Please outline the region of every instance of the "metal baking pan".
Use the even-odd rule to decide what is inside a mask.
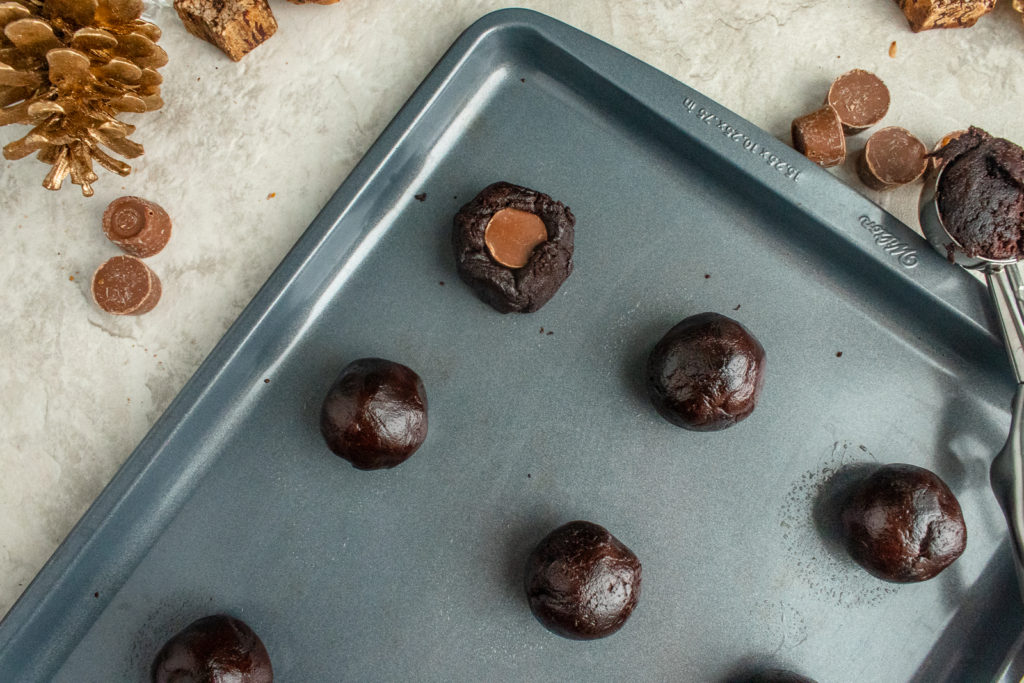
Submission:
[[[145,681],[151,657],[166,638],[194,618],[220,611],[244,618],[266,641],[280,681],[621,680],[719,680],[764,663],[792,667],[823,681],[958,681],[994,678],[1023,626],[1002,516],[987,485],[988,463],[1006,435],[1013,382],[979,283],[945,262],[896,219],[755,126],[638,60],[541,14],[510,9],[486,16],[460,37],[382,135],[0,625],[0,681]],[[970,532],[967,552],[930,583],[898,586],[872,578],[845,557],[828,528],[829,495],[847,466],[873,462],[910,462],[935,470],[958,494]],[[484,305],[456,278],[449,243],[451,216],[478,190],[497,179],[528,185],[567,203],[577,216],[575,272],[549,304],[536,314],[502,316]],[[674,321],[707,309],[733,316],[754,331],[768,352],[768,377],[759,407],[747,421],[722,433],[688,433],[659,418],[644,396],[641,365],[652,344]],[[633,549],[645,565],[641,603],[624,630],[601,641],[573,642],[550,634],[532,618],[520,586],[524,554],[551,528],[577,518],[601,523]],[[363,355],[405,362],[423,376],[430,401],[430,435],[420,451],[394,471],[359,472],[326,451],[316,425],[320,402],[340,366]]]

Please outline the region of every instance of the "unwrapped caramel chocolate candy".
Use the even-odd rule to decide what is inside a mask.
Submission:
[[[793,147],[812,161],[823,167],[830,167],[842,163],[846,155],[846,146],[843,128],[836,110],[828,103],[822,108],[793,120],[791,128]]]
[[[979,18],[992,10],[997,0],[896,0],[914,32],[938,28],[960,28],[973,26]]]
[[[100,266],[93,276],[91,286],[93,297],[99,307],[105,311],[117,315],[139,315],[154,309],[160,298],[162,290],[159,278],[146,264],[136,257],[123,255],[113,257]]]
[[[899,127],[887,127],[876,132],[868,140],[857,160],[857,172],[864,184],[877,191],[885,191],[917,180],[924,172],[928,164],[927,149],[921,141],[906,130]]]
[[[234,61],[238,61],[250,51],[265,41],[276,32],[277,24],[267,0],[174,0],[173,5],[186,29],[195,36],[216,46]]]
[[[838,77],[831,85],[826,100],[836,111],[845,133],[850,135],[858,133],[878,123],[887,113],[890,102],[890,95],[887,87],[877,76],[864,70],[854,69]]]
[[[126,196],[113,200],[104,212],[102,220],[102,228],[108,239],[128,254],[141,258],[145,258],[160,253],[170,238],[172,225],[169,216],[163,208],[152,202],[133,196]]]

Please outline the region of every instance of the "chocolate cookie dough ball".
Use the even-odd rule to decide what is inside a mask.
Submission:
[[[993,259],[1016,259],[1024,257],[1024,149],[1007,140],[993,137],[979,128],[971,127],[967,132],[954,138],[938,152],[942,168],[937,189],[937,204],[944,227],[958,243],[966,256]]]
[[[458,273],[482,300],[503,313],[536,311],[549,301],[572,272],[575,218],[569,208],[545,194],[505,182],[499,182],[485,188],[455,215],[452,237]]]
[[[766,670],[746,679],[743,683],[817,683],[812,679],[801,675],[791,671],[780,669]]]
[[[537,545],[527,560],[525,587],[531,609],[538,620],[554,633],[572,639],[587,640],[605,637],[619,630],[631,615],[639,598],[641,579],[641,564],[633,552],[601,526],[585,521],[574,521],[555,529]]]
[[[754,411],[763,383],[765,352],[759,342],[738,322],[716,313],[709,312],[688,317],[670,329],[654,348],[649,357],[647,367],[647,384],[651,399],[660,414],[671,423],[690,430],[711,431],[724,429],[748,417]]]
[[[413,370],[399,363],[377,358],[355,360],[343,369],[329,391],[322,405],[320,428],[329,448],[357,468],[367,470],[395,467],[405,461],[420,447],[427,435],[427,400],[423,382]]]
[[[272,665],[266,648],[254,631],[242,621],[226,615],[214,615],[197,620],[171,638],[156,655],[151,668],[151,683],[271,683],[273,679]]]
[[[954,495],[940,478],[927,469],[905,464],[890,464],[882,467],[857,485],[842,511],[842,520],[848,549],[852,557],[873,575],[892,582],[917,582],[933,578],[960,556],[966,547],[966,530],[960,506]]]

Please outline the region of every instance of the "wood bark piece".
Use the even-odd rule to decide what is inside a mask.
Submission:
[[[842,163],[846,155],[846,146],[843,128],[836,110],[831,105],[827,104],[822,108],[793,120],[791,130],[794,148],[812,161],[823,167],[830,167]]]
[[[876,132],[868,140],[864,149],[857,158],[857,172],[864,184],[877,191],[887,191],[914,181],[921,177],[928,164],[927,149],[921,141],[906,130],[899,127],[887,127]]]
[[[158,277],[146,264],[136,257],[123,255],[113,257],[100,266],[94,274],[91,283],[91,289],[94,300],[100,308],[109,313],[117,315],[139,315],[151,311],[159,301],[162,291],[161,283]]]
[[[963,28],[973,26],[979,18],[992,10],[997,0],[896,0],[910,24],[911,29],[915,32],[937,28]]]
[[[174,0],[174,7],[187,30],[194,35],[218,47],[232,60],[238,61],[253,49],[263,43],[277,31],[277,23],[266,0]]]

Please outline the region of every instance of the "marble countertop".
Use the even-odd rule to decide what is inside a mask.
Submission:
[[[101,172],[94,198],[84,198],[70,182],[58,193],[39,186],[48,168],[33,159],[0,163],[0,203],[5,247],[0,253],[0,305],[6,311],[0,336],[0,615],[6,612],[409,95],[462,30],[489,11],[513,5],[499,0],[345,0],[327,7],[270,0],[280,26],[276,35],[237,64],[186,32],[172,9],[162,4],[147,5],[146,16],[162,27],[170,64],[163,69],[165,106],[160,112],[129,117],[146,152],[127,179]],[[669,0],[524,0],[516,5],[536,9],[587,31],[679,79],[788,143],[790,120],[818,106],[832,78],[855,67],[881,75],[893,95],[886,124],[906,127],[931,146],[947,132],[972,124],[1024,143],[1024,23],[1006,0],[973,28],[912,33],[892,0],[789,0],[704,3]],[[122,319],[101,312],[92,301],[87,287],[94,268],[118,251],[99,230],[106,203],[123,194],[141,195],[165,206],[175,223],[170,246],[148,261],[164,282],[163,300],[152,313]],[[854,176],[852,158],[833,172],[914,227],[919,183],[883,195],[864,188]],[[0,128],[2,144],[24,134],[19,126]],[[855,153],[869,134],[849,139]]]

